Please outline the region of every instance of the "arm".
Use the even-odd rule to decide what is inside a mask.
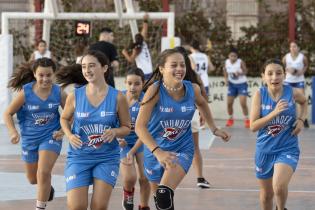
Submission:
[[[225,67],[223,67],[223,73],[225,84],[226,85],[228,85],[228,76],[227,71]]]
[[[81,141],[79,136],[73,134],[71,130],[71,128],[72,120],[75,109],[75,97],[73,91],[72,93],[68,95],[60,120],[61,127],[65,135],[69,140],[70,144],[75,148],[80,148],[82,145],[82,141]]]
[[[300,109],[296,109],[298,110],[297,115],[296,121],[295,123],[295,127],[293,131],[292,132],[293,135],[297,135],[302,129],[304,126],[304,122],[307,116],[307,100],[303,93],[299,90],[297,89],[293,89],[293,93],[295,102],[300,105]]]
[[[267,115],[263,117],[260,116],[260,110],[261,104],[260,93],[258,90],[254,95],[252,101],[250,117],[250,129],[254,132],[255,132],[262,128],[269,122],[279,114],[286,109],[287,109],[287,102],[284,100],[279,100],[279,101],[273,111],[271,112]]]
[[[139,113],[136,122],[135,131],[141,141],[147,146],[150,151],[153,151],[153,153],[164,168],[173,167],[174,165],[174,160],[176,160],[176,154],[172,152],[163,151],[161,148],[159,148],[149,131],[148,132],[147,125],[149,121],[150,121],[152,112],[154,107],[158,101],[159,99],[159,94],[152,99],[148,102],[140,107]],[[146,92],[144,96],[143,101],[146,101],[152,97],[158,89],[160,87],[153,85],[151,85]]]
[[[3,115],[3,117],[5,124],[8,129],[11,140],[12,143],[15,144],[19,142],[20,138],[20,137],[15,126],[13,119],[13,115],[18,112],[18,111],[23,105],[25,101],[25,97],[24,92],[22,89],[13,100],[5,111]]]
[[[129,55],[128,51],[125,49],[124,50],[123,48],[122,53],[128,62],[133,63],[135,62],[135,59],[137,55],[137,53],[135,49],[133,49],[131,54]]]
[[[148,38],[148,19],[149,17],[147,13],[146,13],[143,18],[144,19],[142,27],[141,34],[143,36],[144,40],[147,40]]]
[[[191,63],[191,68],[195,71],[197,71],[196,66],[197,68],[196,64],[191,56],[189,54],[189,58]]]
[[[248,70],[244,61],[241,61],[241,71],[243,71],[239,74],[242,75],[246,75],[248,72]]]
[[[33,52],[30,57],[29,62],[31,62],[35,60],[35,54]]]
[[[201,94],[201,92],[199,86],[195,84],[193,84],[195,99],[195,104],[196,104],[198,109],[201,113],[201,115],[205,118],[208,125],[213,134],[222,138],[222,140],[227,141],[230,139],[230,135],[224,131],[220,129],[217,128],[212,117],[212,115],[207,102]]]
[[[215,71],[215,68],[212,62],[211,61],[210,57],[208,56],[207,55],[208,59],[208,73],[213,72],[211,71]]]
[[[62,129],[62,128],[59,130],[54,132],[53,135],[53,139],[58,140],[62,140],[64,135],[64,133]],[[60,104],[62,108],[64,108],[66,101],[67,95],[62,89],[61,91],[61,104]]]
[[[303,58],[304,67],[302,71],[301,70],[300,75],[305,75],[303,74],[307,71],[309,64],[307,57],[304,55]]]

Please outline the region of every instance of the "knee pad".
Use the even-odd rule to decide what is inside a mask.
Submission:
[[[156,192],[156,206],[158,210],[174,210],[174,202],[173,204],[174,191],[170,188],[164,185],[159,185]]]

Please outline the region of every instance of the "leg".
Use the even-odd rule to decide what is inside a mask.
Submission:
[[[248,111],[247,100],[247,96],[243,95],[239,95],[240,104],[242,109],[243,115],[246,117],[244,118],[248,118]]]
[[[107,210],[109,202],[110,197],[112,192],[113,187],[109,184],[108,184],[103,181],[96,178],[94,178],[93,191],[91,202],[91,210]]]
[[[270,179],[259,179],[260,191],[260,205],[262,210],[272,210],[273,204],[273,195],[274,195],[273,191],[272,182],[272,178],[268,178]]]
[[[122,176],[123,188],[123,199],[122,204],[123,202],[123,208],[126,210],[133,209],[134,205],[134,189],[136,182],[137,178],[136,169],[133,161],[131,164],[127,162],[126,158],[125,158],[121,160],[120,167],[120,171]]]
[[[228,114],[229,116],[233,116],[233,105],[235,97],[236,96],[228,96],[227,99],[227,108]]]
[[[149,206],[150,192],[150,185],[147,179],[144,174],[143,159],[143,152],[136,154],[137,168],[137,172],[139,176],[140,194],[140,203],[141,207],[147,207]]]
[[[37,173],[38,163],[36,162],[34,163],[25,163],[25,167],[26,173],[27,178],[30,184],[35,185],[33,184],[37,184]]]
[[[51,189],[51,173],[54,165],[59,155],[54,152],[45,150],[40,150],[39,153],[39,157],[37,175],[38,184],[37,199],[39,201],[46,201],[48,200]]]
[[[67,192],[67,205],[69,210],[87,210],[88,206],[88,186],[83,187],[75,188]]]
[[[176,166],[172,168],[167,168],[169,169],[165,170],[161,180],[160,184],[157,189],[156,194],[156,201],[157,209],[160,210],[165,209],[174,210],[174,203],[173,199],[174,195],[174,191],[186,174],[183,168],[178,164],[176,164]]]
[[[273,186],[273,190],[275,194],[275,197],[277,205],[278,210],[283,210],[285,207],[286,202],[288,194],[288,185],[290,181],[293,174],[293,169],[289,165],[281,163],[276,163],[274,166]]]

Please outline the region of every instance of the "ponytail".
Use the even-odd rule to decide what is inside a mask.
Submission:
[[[82,68],[80,64],[73,64],[75,65],[65,66],[61,68],[61,69],[56,72],[56,81],[59,85],[60,83],[62,87],[65,87],[71,84],[84,85],[88,83],[84,77],[82,73]]]

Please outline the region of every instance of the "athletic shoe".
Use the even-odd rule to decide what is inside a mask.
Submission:
[[[130,192],[123,190],[123,197],[122,206],[124,210],[133,210],[134,204],[134,188],[132,192]]]
[[[51,187],[50,194],[48,200],[48,201],[52,201],[54,199],[54,195],[55,191],[52,185]]]
[[[226,125],[228,127],[229,127],[233,126],[234,122],[234,119],[231,118],[227,120]]]
[[[139,204],[139,210],[150,210],[150,207],[141,207]]]
[[[202,189],[210,188],[210,183],[208,181],[201,177],[202,178],[197,178],[197,187],[204,188]]]
[[[307,128],[309,128],[310,127],[308,121],[308,119],[305,119],[304,123],[304,127]]]
[[[250,128],[250,120],[249,119],[245,119],[244,122],[245,129],[246,128]]]
[[[284,210],[289,210],[286,208],[284,208]],[[276,205],[276,210],[278,210],[277,206]]]

